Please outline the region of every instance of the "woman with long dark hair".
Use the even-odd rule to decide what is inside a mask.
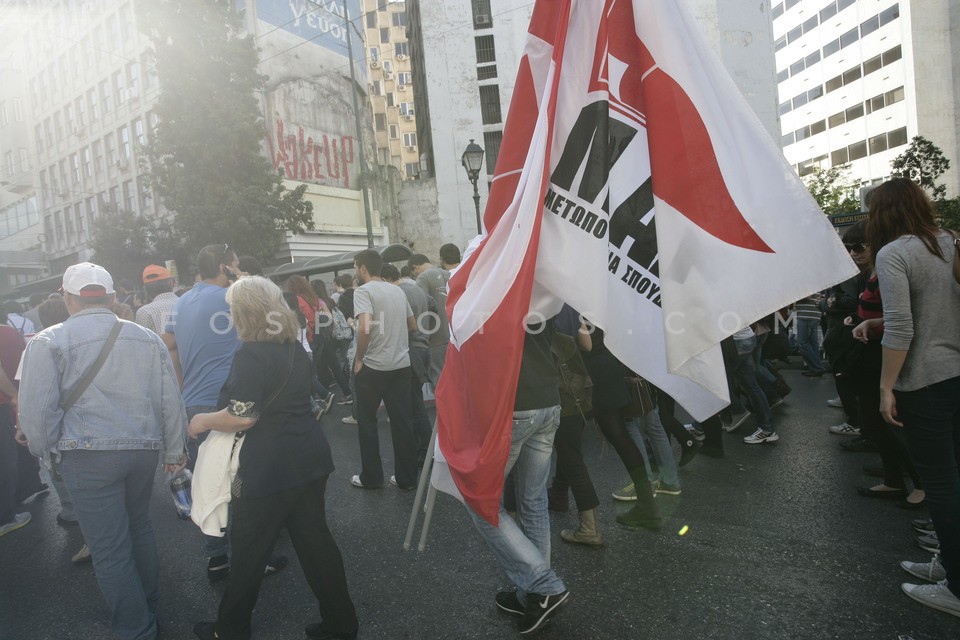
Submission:
[[[322,313],[321,326],[328,327],[318,335],[317,349],[315,353],[315,357],[318,373],[329,372],[340,387],[345,400],[349,400],[352,394],[348,370],[340,360],[338,355],[343,350],[340,342],[333,335],[332,329],[334,321],[334,314],[337,313],[338,305],[329,295],[325,283],[321,280],[315,280],[310,283],[322,305]]]
[[[926,492],[926,500],[940,544],[940,563],[900,563],[907,572],[937,583],[924,585],[902,584],[903,591],[914,600],[960,617],[960,425],[960,284],[954,278],[951,265],[956,249],[954,237],[936,225],[933,205],[923,190],[909,179],[895,178],[880,185],[872,192],[867,233],[879,280],[883,310],[882,369],[880,383],[880,411],[886,421],[903,429],[909,450]]]

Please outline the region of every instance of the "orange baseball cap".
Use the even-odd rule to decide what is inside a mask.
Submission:
[[[143,283],[145,284],[173,278],[169,270],[162,266],[154,265],[150,265],[144,269],[142,276]]]

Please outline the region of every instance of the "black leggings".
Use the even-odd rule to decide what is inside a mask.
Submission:
[[[554,444],[557,455],[556,473],[553,483],[553,489],[562,491],[565,495],[567,487],[571,488],[578,511],[587,511],[599,506],[599,499],[583,459],[582,448],[582,433],[585,425],[583,417],[578,414],[573,416],[562,417],[554,439]]]
[[[348,396],[352,394],[350,382],[345,373],[337,358],[337,344],[331,340],[323,343],[318,353],[314,354],[315,365],[318,376],[322,379],[325,372],[329,371],[340,388],[344,397]]]
[[[639,496],[641,487],[649,483],[642,454],[636,444],[627,431],[619,409],[595,409],[595,419],[606,440],[611,444],[637,487]]]

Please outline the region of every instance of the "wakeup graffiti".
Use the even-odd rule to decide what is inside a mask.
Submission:
[[[348,169],[354,160],[354,138],[351,136],[316,134],[316,138],[306,133],[303,127],[297,127],[297,132],[293,134],[293,127],[287,127],[282,119],[277,118],[274,135],[268,135],[267,140],[271,158],[276,169],[283,168],[285,179],[309,181],[346,188],[350,188],[350,174]]]

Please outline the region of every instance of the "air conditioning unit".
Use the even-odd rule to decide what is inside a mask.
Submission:
[[[374,60],[370,63],[371,68],[375,68],[373,69],[379,68],[380,65],[378,61]]]
[[[479,25],[484,25],[489,26],[491,23],[490,16],[487,14],[477,14],[474,19],[476,25],[481,26]]]
[[[409,114],[404,114],[404,119],[408,121],[412,121],[414,119],[414,115],[411,113],[407,113]]]
[[[398,91],[402,91],[400,92],[406,91],[406,85],[402,84],[398,85]]]
[[[119,159],[116,164],[117,168],[121,171],[126,171],[129,167],[129,161],[125,159]]]
[[[416,151],[416,147],[414,146],[408,146],[406,147],[408,151]]]
[[[402,54],[397,54],[396,57],[397,60],[404,60],[406,57],[406,55]]]

